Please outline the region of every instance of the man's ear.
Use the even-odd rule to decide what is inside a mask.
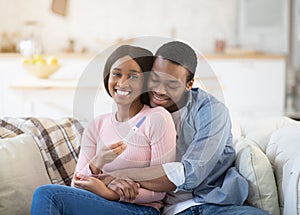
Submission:
[[[194,77],[193,79],[189,81],[186,85],[186,89],[187,91],[191,90],[192,87],[194,82]]]

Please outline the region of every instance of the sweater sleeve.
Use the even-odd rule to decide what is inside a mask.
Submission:
[[[90,160],[94,157],[96,153],[97,145],[96,133],[97,131],[96,127],[96,123],[93,119],[88,125],[84,131],[82,138],[80,151],[78,160],[76,165],[75,172],[75,173],[78,172],[82,173],[86,175],[90,175],[91,173],[89,166],[89,164]],[[74,186],[73,181],[72,179],[71,187],[72,186]]]
[[[158,165],[166,163],[175,161],[176,153],[176,131],[175,126],[173,120],[171,116],[163,107],[151,108],[156,110],[149,116],[150,120],[148,120],[148,124],[149,138],[151,146],[151,157],[150,166],[154,165]],[[139,193],[133,203],[147,203],[157,201],[159,201],[163,199],[166,193],[164,192],[157,192],[151,191],[143,188],[139,188]]]

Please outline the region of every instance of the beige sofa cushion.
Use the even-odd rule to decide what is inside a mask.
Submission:
[[[236,145],[237,155],[235,165],[241,174],[247,179],[249,186],[249,194],[247,199],[247,203],[251,205],[262,209],[268,212],[273,215],[280,215],[278,200],[277,188],[273,172],[272,167],[266,155],[249,139],[245,138],[240,140]]]
[[[33,137],[26,134],[22,134],[12,138],[0,139],[0,167],[1,165],[0,174],[0,214],[3,215],[12,215],[10,214],[19,215],[30,214],[30,210],[32,197],[34,191],[38,186],[51,183],[49,178],[39,149]]]

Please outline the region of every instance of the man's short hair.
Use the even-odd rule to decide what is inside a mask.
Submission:
[[[189,76],[187,81],[191,81],[194,76],[196,71],[197,61],[197,56],[194,50],[188,45],[182,42],[178,41],[173,41],[167,43],[163,45],[156,51],[155,56],[158,57],[169,60],[176,64],[180,65],[187,69],[189,72]]]

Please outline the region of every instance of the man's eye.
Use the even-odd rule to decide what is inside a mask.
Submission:
[[[168,85],[168,88],[172,89],[176,89],[180,87],[181,86],[175,85]]]

